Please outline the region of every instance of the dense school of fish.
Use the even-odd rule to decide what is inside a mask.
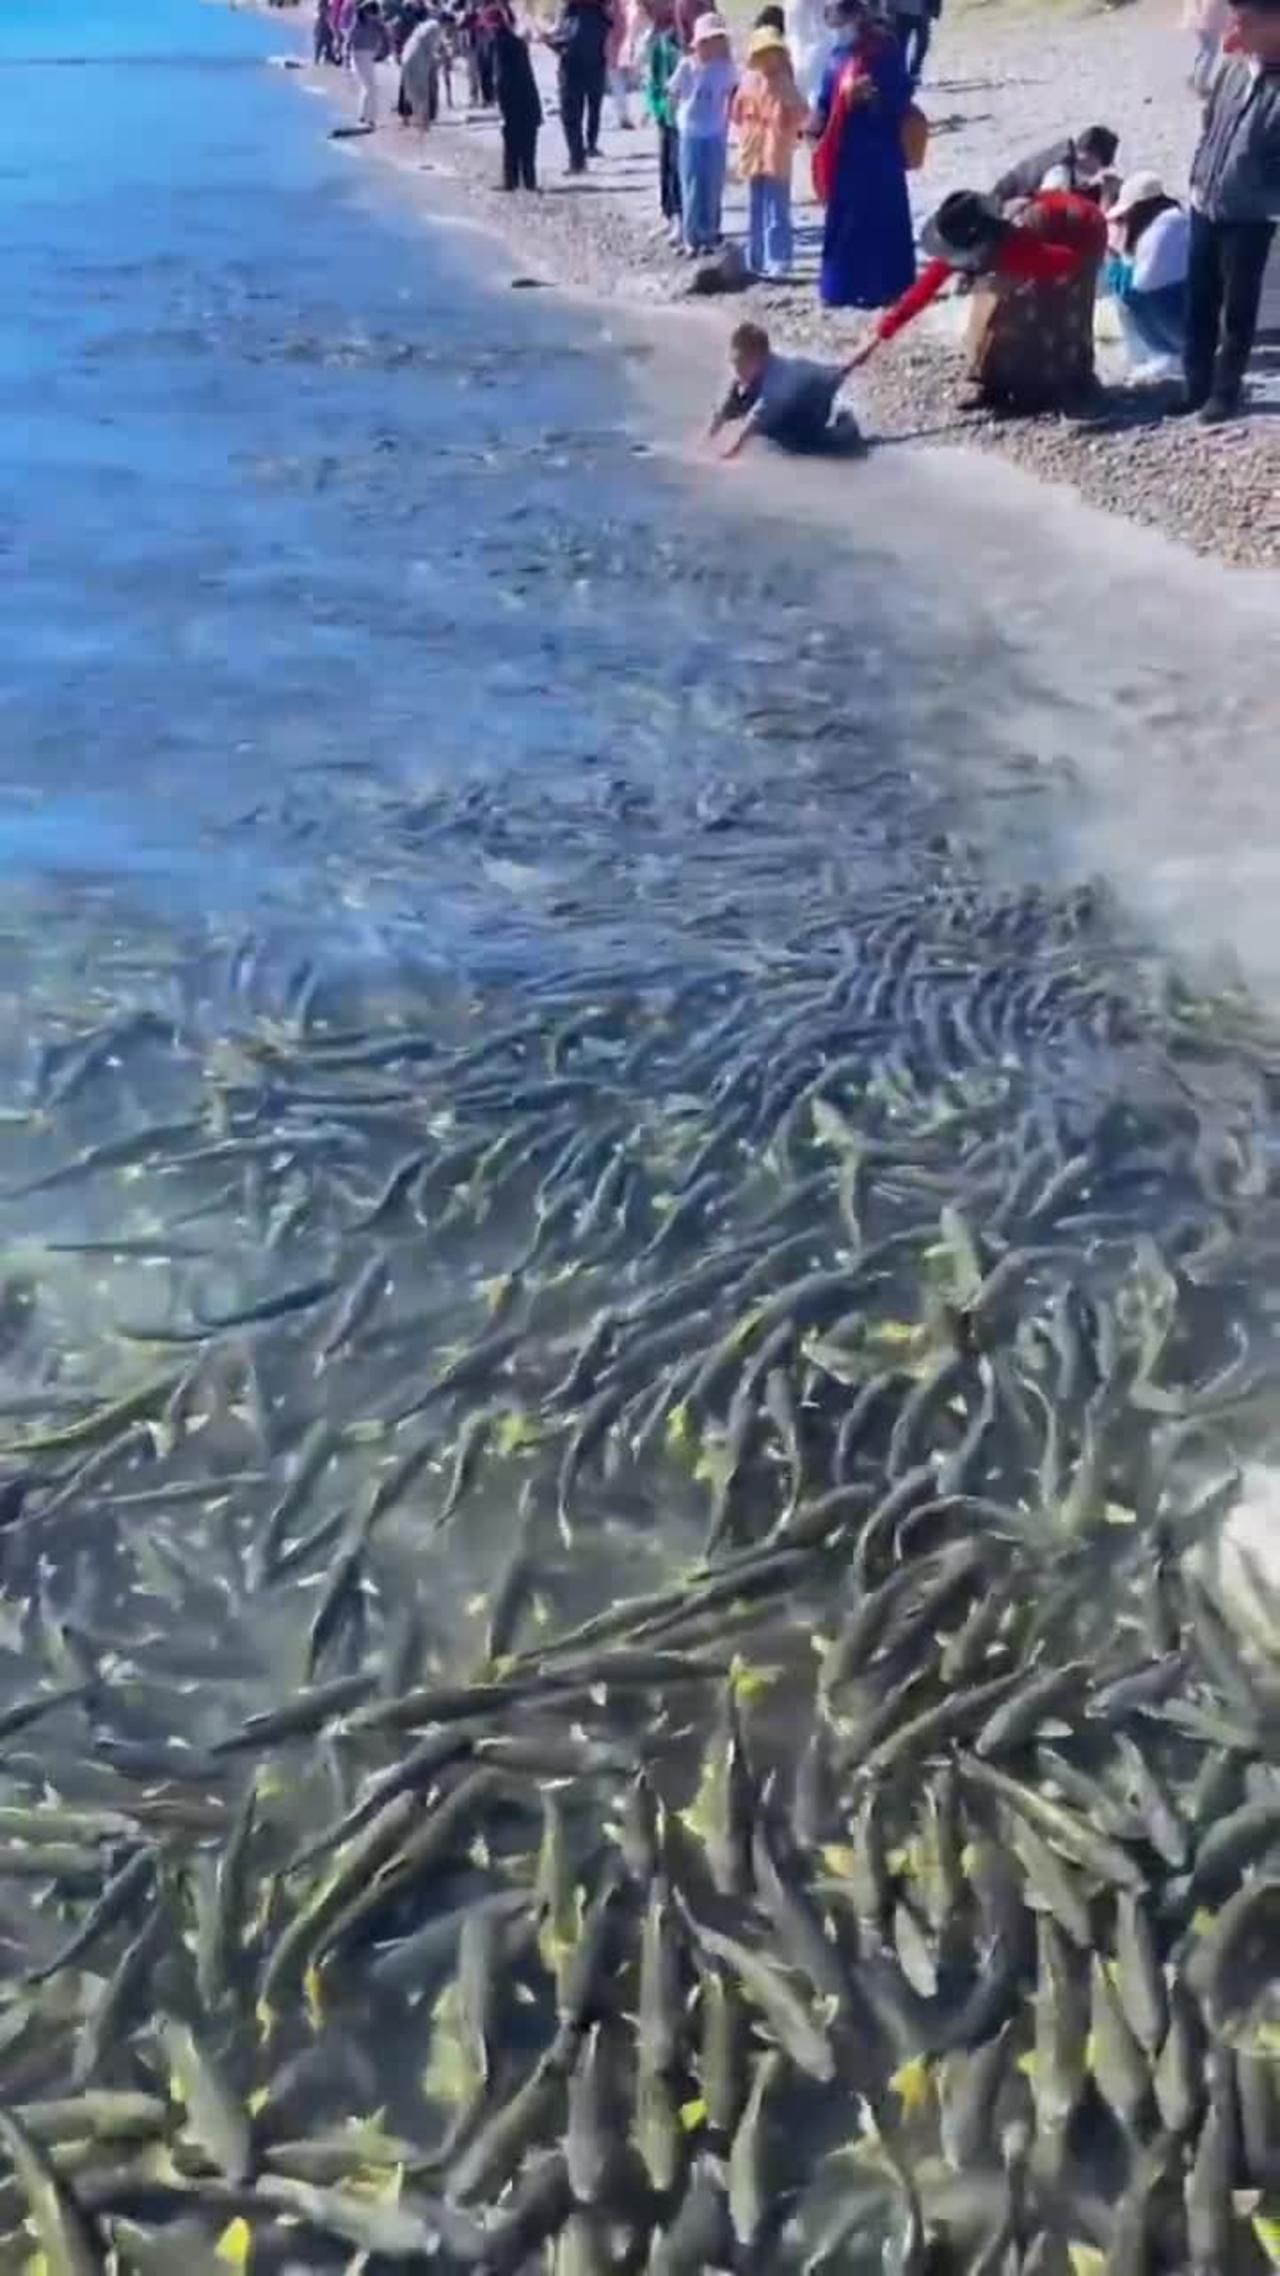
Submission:
[[[0,2266],[70,2276],[344,2269],[748,2271],[1224,2276],[1280,2263],[1280,1589],[1220,1534],[1272,1432],[1278,1358],[1269,1280],[1280,1237],[1269,1151],[1277,1046],[1243,1000],[1198,1001],[1122,950],[1095,896],[959,884],[943,849],[909,889],[890,884],[765,950],[546,973],[482,1002],[359,998],[313,971],[217,1037],[136,1006],[48,1037],[0,1129],[6,1257],[0,1300]]]

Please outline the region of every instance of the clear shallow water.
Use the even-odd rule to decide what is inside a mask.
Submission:
[[[528,1891],[552,1786],[572,1888],[608,1904],[612,1824],[642,1762],[672,1812],[702,1796],[698,1758],[731,1693],[654,1648],[752,1655],[740,1710],[752,1780],[792,1795],[832,1626],[889,1564],[934,1574],[955,1498],[856,1528],[917,1450],[981,1494],[963,1615],[970,1665],[1112,1671],[1146,1647],[1151,1556],[1200,1536],[1199,1488],[1243,1452],[1274,1452],[1274,1041],[1244,1007],[1187,1003],[1103,899],[1010,886],[1072,866],[1089,786],[1107,867],[1142,866],[1141,801],[1174,843],[1198,818],[1180,789],[1249,762],[1263,656],[1247,600],[1224,632],[1192,584],[1077,521],[886,455],[838,490],[811,468],[797,527],[768,478],[695,495],[679,465],[637,455],[627,344],[538,297],[483,292],[448,239],[376,210],[370,184],[263,59],[278,27],[180,0],[10,4],[0,19],[0,87],[12,125],[0,187],[0,873],[0,1808],[73,1803],[96,1846],[40,1868],[5,1839],[0,2100],[10,2107],[92,2080],[160,2091],[143,2127],[178,2136],[158,2015],[188,2016],[254,2120],[253,2152],[287,2174],[436,2188],[458,2113],[443,2010],[457,1928],[394,1984],[370,1975],[371,1951],[478,1896]],[[330,1935],[307,1918],[329,1871],[308,1849],[459,1700],[501,1769],[433,1859],[394,1850]],[[858,2020],[830,2091],[787,2093],[776,2201],[822,2220],[823,2164],[892,2075]],[[69,1917],[154,1838],[161,1940],[122,2014],[100,1997],[150,1892],[71,1971],[56,1964]],[[537,1956],[532,1903],[499,1995],[489,2091],[505,2098],[556,2028],[561,1907]],[[868,1716],[937,1683],[937,1598],[868,1675]],[[111,2148],[75,2181],[86,2203],[166,2228],[193,2200],[137,2193]],[[624,2102],[635,1994],[633,1890],[609,1962]],[[480,2190],[485,2267],[526,2268],[503,2178]],[[298,2230],[252,2199],[254,2276],[298,2268]],[[237,2201],[200,2183],[194,2229],[159,2244],[198,2267]],[[239,1819],[244,1907],[209,1936],[210,1875]],[[959,1933],[958,1982],[1005,1943],[979,1904]],[[884,1832],[908,1856],[921,1787],[912,1761]],[[1092,1391],[1142,1368],[1157,1395],[1113,1416]],[[354,2238],[319,2221],[305,2265],[346,2267]],[[21,2202],[0,2174],[0,2260],[18,2265]],[[640,1650],[604,1656],[574,1628],[596,1619]],[[887,2208],[877,2199],[856,2264],[880,2266]],[[816,1837],[846,1847],[852,1795],[841,1791]],[[1175,1738],[1160,1765],[1177,1790],[1199,1765]],[[765,2248],[770,2267],[806,2265],[804,2234]]]

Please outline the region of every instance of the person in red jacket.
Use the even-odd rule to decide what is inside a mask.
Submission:
[[[1097,279],[1107,251],[1107,219],[1096,203],[1074,191],[1037,192],[1012,218],[991,198],[966,190],[949,196],[923,229],[922,245],[931,258],[913,286],[881,316],[859,348],[856,361],[862,364],[934,300],[957,273],[974,279],[967,341],[973,392],[968,406],[1026,413],[1086,407],[1095,389],[1093,321]]]

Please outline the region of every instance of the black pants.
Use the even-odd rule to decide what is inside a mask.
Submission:
[[[659,182],[660,210],[667,220],[678,220],[682,213],[682,201],[679,164],[679,138],[677,129],[673,125],[659,124]]]
[[[559,68],[559,92],[562,123],[570,170],[579,173],[585,166],[587,155],[597,150],[605,85],[605,71],[568,56],[562,59]]]
[[[1216,222],[1193,210],[1191,214],[1184,367],[1188,393],[1193,402],[1203,402],[1212,394],[1231,401],[1240,394],[1256,330],[1264,275],[1275,226],[1271,221]]]
[[[587,75],[585,102],[586,149],[589,156],[598,156],[603,104],[606,87],[606,69],[602,61],[598,66],[593,66]]]
[[[503,153],[503,187],[510,192],[518,189],[537,190],[536,155],[539,127],[538,120],[518,117],[504,118],[502,129]]]

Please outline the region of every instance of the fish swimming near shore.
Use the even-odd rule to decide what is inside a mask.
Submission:
[[[166,1076],[152,1108],[117,1090],[91,1027],[45,1065],[38,1117],[6,1133],[8,1234],[24,1246],[0,1469],[0,2255],[65,2276],[170,2269],[660,2270],[1257,2271],[1273,2257],[1280,2034],[1280,1571],[1269,1536],[1235,1520],[1267,1457],[1278,1357],[1267,1284],[1276,1228],[1259,1115],[1280,1056],[1244,1010],[1137,983],[1097,895],[992,887],[943,846],[917,879],[816,909],[792,937],[722,956],[573,963],[455,1001],[293,974],[273,1008],[256,954],[238,953],[235,1032],[147,1031]]]

